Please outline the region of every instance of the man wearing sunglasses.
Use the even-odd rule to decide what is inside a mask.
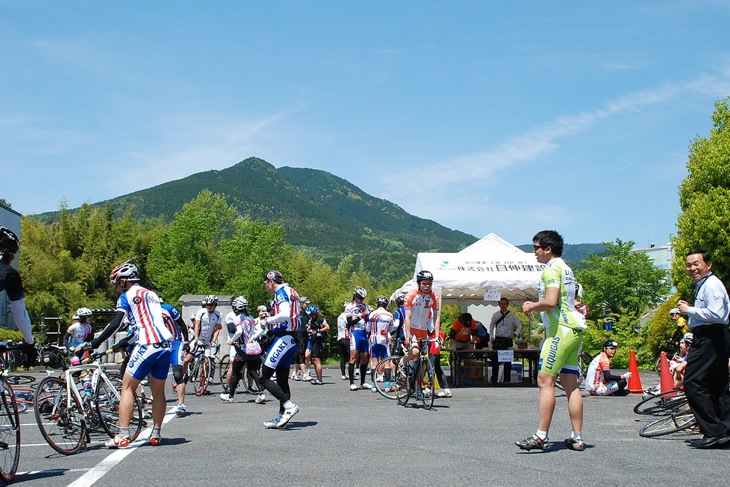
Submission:
[[[627,387],[628,381],[632,374],[629,372],[619,375],[612,374],[610,368],[612,359],[616,353],[617,347],[617,342],[611,339],[604,340],[602,352],[591,361],[586,376],[586,391],[590,394],[596,396],[605,396],[610,395],[621,396],[628,395],[630,392]]]

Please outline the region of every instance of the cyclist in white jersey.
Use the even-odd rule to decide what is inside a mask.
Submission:
[[[132,262],[128,261],[116,267],[110,275],[110,281],[120,295],[116,307],[116,313],[107,327],[93,340],[80,345],[81,349],[97,348],[119,330],[126,317],[135,333],[135,344],[123,377],[119,413],[119,433],[105,444],[110,448],[127,447],[130,442],[130,434],[129,425],[131,420],[135,398],[134,393],[143,379],[150,374],[150,387],[155,400],[152,407],[153,421],[153,429],[148,442],[155,447],[162,441],[160,432],[166,409],[165,385],[171,362],[171,343],[173,335],[164,322],[160,300],[157,294],[140,286],[137,268]]]
[[[218,333],[222,327],[220,312],[216,310],[218,302],[217,296],[209,295],[203,301],[204,308],[199,309],[196,313],[194,324],[194,335],[191,341],[195,346],[185,355],[184,368],[186,371],[194,358],[194,349],[197,347],[205,347],[205,355],[212,358],[211,345],[217,343]],[[203,369],[201,380],[202,386],[194,393],[198,396],[211,394],[207,387],[208,380],[204,375],[205,373]]]
[[[347,327],[347,318],[344,310],[349,303],[345,302],[343,308],[343,312],[337,317],[337,326],[338,332],[337,341],[340,358],[340,367],[342,380],[347,380],[346,369],[346,365],[349,359],[349,352],[350,342],[349,333]]]
[[[63,342],[71,353],[69,354],[72,364],[78,364],[83,357],[84,351],[73,352],[79,345],[91,338],[92,332],[92,326],[90,322],[92,312],[89,308],[83,307],[76,310],[76,321],[70,325],[64,337]]]
[[[386,389],[390,388],[392,370],[376,370],[377,363],[390,356],[390,335],[396,328],[392,314],[387,309],[389,301],[386,296],[381,295],[376,298],[376,304],[377,308],[370,314],[366,329],[369,335],[371,362],[370,361],[372,388],[373,392],[377,392],[375,381],[379,378],[385,383]]]
[[[275,419],[264,422],[265,428],[284,428],[295,414],[299,413],[299,406],[291,401],[291,393],[288,382],[289,378],[288,373],[292,358],[298,347],[293,336],[299,325],[299,313],[300,309],[298,292],[285,283],[281,272],[272,269],[266,275],[263,281],[267,292],[274,295],[274,302],[271,316],[265,319],[266,328],[272,333],[274,337],[266,356],[262,372],[261,384],[279,401],[279,413]],[[276,372],[276,381],[271,379]]]
[[[360,379],[360,389],[371,389],[371,384],[365,384],[368,364],[369,352],[369,343],[367,338],[366,327],[369,311],[367,306],[364,302],[368,292],[363,288],[357,285],[354,290],[352,302],[348,304],[345,310],[348,331],[350,338],[350,356],[348,369],[349,373],[350,391],[358,391],[358,386],[354,383],[355,375],[355,366],[359,357]]]

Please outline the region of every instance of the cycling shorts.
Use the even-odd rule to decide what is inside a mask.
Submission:
[[[268,350],[264,365],[270,368],[275,369],[283,368],[288,369],[291,365],[292,356],[297,352],[297,345],[293,336],[289,335],[282,335],[280,336],[276,336]]]
[[[541,352],[538,365],[538,371],[543,372],[555,377],[559,374],[578,374],[579,370],[578,363],[579,348],[582,342],[582,332],[565,326],[559,325],[555,335],[547,338],[544,343]]]
[[[127,373],[137,380],[142,380],[149,374],[154,378],[160,380],[166,380],[170,368],[172,348],[170,342],[166,342],[158,346],[137,344],[132,351],[126,370]]]
[[[319,341],[314,341],[310,339],[306,348],[311,351],[311,358],[320,358],[322,354],[323,348],[323,343]]]
[[[588,391],[590,395],[595,396],[599,396],[610,395],[614,393],[619,390],[619,384],[615,381],[611,381],[606,384],[600,384],[596,389]]]
[[[172,366],[177,366],[183,364],[184,357],[183,350],[183,344],[181,340],[176,340],[172,342],[171,353],[171,362]]]
[[[371,344],[371,357],[374,359],[379,359],[381,360],[389,357],[389,353],[388,346],[384,344]]]
[[[363,353],[367,353],[369,348],[369,342],[367,338],[365,330],[353,330],[350,335],[350,351],[355,351]]]

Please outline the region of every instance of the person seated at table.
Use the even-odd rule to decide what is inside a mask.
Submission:
[[[477,336],[477,324],[470,313],[463,313],[455,319],[449,332],[450,347],[459,350],[470,349]]]
[[[586,374],[585,389],[590,395],[597,396],[604,396],[608,395],[621,396],[628,395],[630,392],[627,387],[627,383],[631,376],[631,372],[627,372],[623,374],[619,375],[612,374],[610,369],[611,361],[615,354],[617,349],[617,342],[611,339],[604,340],[602,352],[591,361]]]

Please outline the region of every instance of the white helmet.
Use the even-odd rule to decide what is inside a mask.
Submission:
[[[231,304],[232,308],[235,312],[240,314],[248,310],[249,303],[245,296],[239,296],[234,298]]]
[[[89,308],[83,307],[76,310],[76,316],[81,317],[88,316],[92,316],[92,312]]]
[[[365,299],[367,296],[367,292],[363,287],[357,286],[356,286],[354,290],[354,296],[361,297],[359,298]]]

